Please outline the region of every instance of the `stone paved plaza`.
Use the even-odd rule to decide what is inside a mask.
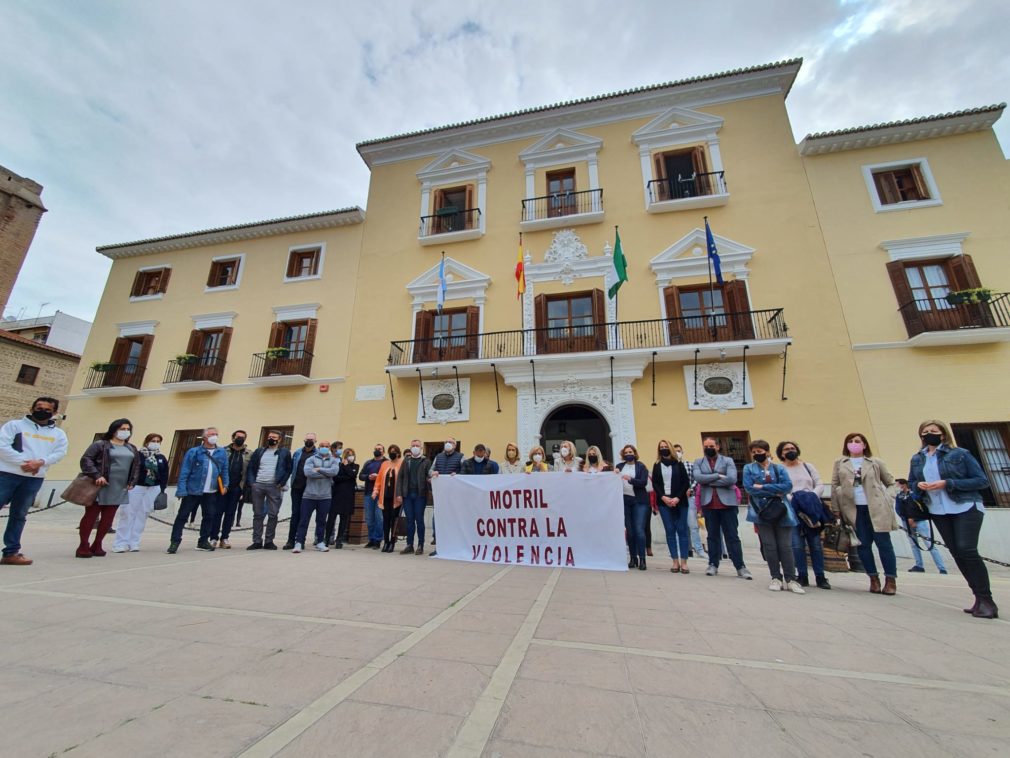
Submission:
[[[893,598],[869,595],[862,574],[830,575],[836,589],[799,596],[767,591],[767,571],[754,550],[746,553],[756,581],[706,576],[700,560],[688,576],[670,574],[661,543],[648,572],[617,573],[490,566],[384,554],[356,547],[328,553],[246,552],[247,533],[237,534],[232,551],[197,552],[191,531],[177,556],[165,555],[168,528],[150,523],[140,552],[86,560],[74,559],[76,510],[66,506],[30,517],[24,543],[34,567],[0,567],[3,688],[0,693],[3,756],[370,756],[963,756],[1006,755],[1010,729],[1010,631],[1007,621],[973,620],[959,610],[971,600],[960,575],[906,574],[910,560],[899,561],[899,594]],[[993,570],[995,597],[1010,610],[1010,572]]]

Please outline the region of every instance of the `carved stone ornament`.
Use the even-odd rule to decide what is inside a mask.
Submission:
[[[719,362],[700,364],[697,368],[697,404],[695,404],[695,370],[693,364],[684,366],[684,376],[689,410],[718,410],[722,412],[738,409],[752,409],[754,404],[749,375],[745,384],[743,374],[743,363],[739,362]],[[744,391],[746,387],[746,403],[744,403]]]
[[[568,286],[575,280],[574,262],[584,260],[588,257],[588,250],[573,230],[567,229],[555,233],[551,244],[545,254],[545,262],[560,264],[559,278],[563,285]]]
[[[420,393],[418,393],[417,422],[423,424],[462,422],[470,420],[470,378],[459,378],[459,398],[457,398],[457,388],[455,376],[445,379],[424,380],[422,384],[424,399],[423,416]]]

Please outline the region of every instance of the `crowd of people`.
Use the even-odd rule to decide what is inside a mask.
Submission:
[[[702,455],[688,463],[681,445],[660,439],[651,469],[642,461],[635,445],[625,444],[613,466],[594,445],[580,458],[572,441],[561,442],[552,456],[536,445],[524,457],[515,443],[505,445],[503,461],[494,461],[486,445],[477,444],[466,458],[450,436],[432,460],[426,456],[420,439],[406,446],[375,444],[370,459],[359,465],[354,448],[308,433],[294,453],[284,446],[281,431],[269,430],[263,445],[251,451],[245,430],[234,430],[229,443],[221,447],[218,429],[209,426],[182,458],[175,495],[179,500],[167,553],[178,553],[187,522],[202,514],[196,550],[230,549],[231,530],[240,523],[243,502],[252,503],[252,539],[246,550],[276,550],[279,513],[284,492],[290,491],[291,517],[283,549],[300,554],[308,545],[321,552],[342,548],[349,538],[356,489],[362,487],[367,548],[389,553],[396,551],[399,519],[403,517],[406,538],[399,554],[425,554],[425,511],[430,481],[438,476],[513,473],[577,472],[621,476],[629,569],[646,570],[651,548],[650,512],[661,517],[674,573],[688,574],[691,556],[707,560],[706,576],[718,575],[722,559],[729,559],[739,579],[754,579],[743,558],[738,519],[741,500],[736,463],[711,436],[702,440]],[[946,423],[929,419],[918,426],[919,448],[911,460],[907,479],[895,479],[861,432],[846,435],[831,474],[831,509],[824,504],[824,482],[794,441],[780,441],[774,449],[763,439],[752,440],[741,480],[747,499],[746,520],[754,525],[770,576],[769,590],[803,594],[810,585],[807,555],[817,588],[829,590],[821,532],[837,523],[852,533],[871,593],[892,596],[897,593],[897,562],[890,533],[903,525],[915,550],[916,564],[910,571],[925,571],[918,542],[936,528],[976,599],[965,612],[980,618],[998,618],[985,565],[977,550],[984,513],[982,490],[990,485],[982,467],[968,451],[957,447]],[[120,512],[112,552],[137,552],[150,512],[167,504],[169,469],[160,434],[148,433],[139,449],[132,444],[133,424],[122,417],[83,452],[80,474],[94,484],[97,494],[83,503],[77,558],[105,557],[103,542]],[[24,417],[9,421],[0,428],[0,505],[11,505],[0,565],[31,565],[20,549],[27,514],[49,468],[67,455],[67,438],[53,420],[60,404],[53,398],[41,397]],[[947,571],[935,546],[931,551],[938,570]],[[707,530],[707,551],[700,542],[701,521]],[[433,514],[431,544],[437,546]]]

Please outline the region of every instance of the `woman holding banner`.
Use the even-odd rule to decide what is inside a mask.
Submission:
[[[646,488],[649,478],[649,472],[645,465],[641,463],[635,446],[628,444],[621,449],[622,462],[615,467],[615,471],[621,476],[624,486],[625,525],[630,556],[629,567],[646,571],[646,548],[645,525],[650,510],[648,494]]]
[[[688,523],[689,506],[688,501],[689,477],[683,463],[674,456],[673,447],[668,440],[660,440],[657,447],[657,459],[653,467],[652,478],[659,506],[659,512],[664,525],[668,546],[673,564],[670,571],[674,573],[690,573],[687,563],[690,549],[690,535]]]
[[[582,459],[575,455],[575,445],[570,441],[563,441],[560,446],[559,452],[559,456],[554,462],[554,470],[560,472],[575,472],[579,471]]]
[[[504,474],[521,473],[525,470],[525,464],[520,460],[517,446],[510,442],[506,444],[504,460],[499,464],[499,472]]]
[[[530,463],[525,466],[525,473],[545,473],[550,471],[549,467],[545,462],[545,453],[543,447],[539,446],[534,446],[529,453]]]
[[[601,450],[596,446],[592,446],[588,448],[585,460],[582,462],[580,470],[585,473],[597,473],[611,470],[611,466],[603,457]]]

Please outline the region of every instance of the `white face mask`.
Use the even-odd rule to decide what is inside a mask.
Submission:
[[[474,460],[479,463],[484,461],[485,460],[483,456],[474,456]]]
[[[415,457],[419,456],[421,453],[421,449],[420,447],[415,445],[410,448],[411,454]]]
[[[543,456],[539,454],[533,454],[532,459],[535,463],[539,463],[543,460]]]
[[[355,455],[348,455],[345,460],[349,463],[353,463],[355,459]]]
[[[210,435],[206,437],[206,441],[209,445],[216,446],[218,441],[218,435]]]
[[[562,458],[566,458],[569,456],[570,450],[567,446],[560,448],[560,453],[562,457]]]
[[[115,435],[118,440],[122,441],[126,441],[131,437],[132,433],[130,430],[121,430],[116,431]]]
[[[150,442],[148,445],[148,450],[152,452],[156,452],[160,451],[160,443],[156,442]]]
[[[453,451],[455,446],[452,442],[447,442],[444,444],[444,448],[446,452],[451,452]]]

